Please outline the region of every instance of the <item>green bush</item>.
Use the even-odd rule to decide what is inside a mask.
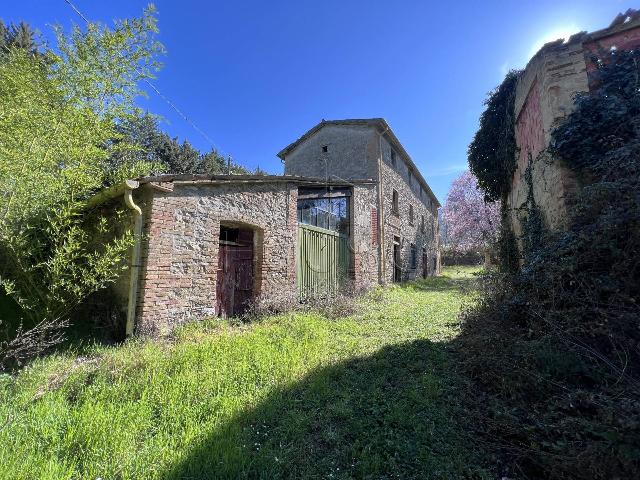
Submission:
[[[133,100],[141,93],[137,86],[139,81],[150,77],[157,64],[155,58],[161,47],[154,39],[157,24],[150,9],[142,18],[118,22],[113,30],[98,24],[90,24],[84,31],[76,26],[68,37],[58,28],[58,53],[47,52],[37,55],[20,48],[10,47],[0,53],[0,192],[4,200],[0,210],[0,285],[20,306],[24,323],[15,327],[16,334],[0,341],[0,368],[20,363],[61,340],[71,311],[88,295],[115,280],[124,255],[131,243],[131,235],[127,233],[96,247],[83,222],[87,199],[99,189],[123,178],[149,171],[149,162],[130,161],[113,170],[108,161],[114,149],[128,146],[118,141],[117,124],[138,114]],[[107,229],[107,221],[103,218],[96,223],[99,229]]]

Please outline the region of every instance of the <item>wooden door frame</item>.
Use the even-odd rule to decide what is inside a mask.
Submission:
[[[217,309],[218,305],[217,290],[217,278],[219,266],[220,230],[221,227],[235,228],[247,230],[251,230],[253,234],[253,280],[252,299],[259,297],[262,293],[263,281],[263,273],[262,269],[264,261],[264,228],[260,226],[235,219],[226,219],[222,218],[217,223],[217,233],[215,240],[217,253],[214,259],[215,265],[213,266],[216,273],[216,278],[213,286],[215,294],[215,303],[216,315],[220,315]]]

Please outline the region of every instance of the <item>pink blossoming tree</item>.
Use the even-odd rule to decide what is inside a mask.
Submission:
[[[476,252],[484,255],[485,263],[489,263],[491,246],[496,240],[500,223],[500,205],[496,202],[486,203],[482,192],[478,189],[476,178],[468,171],[467,171],[454,180],[448,193],[442,215],[442,229],[443,235],[442,242],[444,247],[455,253],[463,253]]]

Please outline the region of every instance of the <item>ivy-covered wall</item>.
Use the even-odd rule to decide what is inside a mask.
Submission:
[[[597,70],[600,61],[613,51],[640,47],[640,14],[633,13],[615,20],[608,28],[590,33],[581,32],[571,37],[566,43],[561,40],[547,44],[531,59],[524,70],[510,72],[501,85],[492,92],[485,103],[486,107],[480,119],[480,127],[469,149],[469,161],[471,170],[475,175],[488,200],[502,200],[507,225],[518,240],[522,251],[523,232],[532,201],[537,207],[543,227],[551,231],[566,231],[577,196],[582,187],[582,178],[574,169],[568,167],[567,160],[552,154],[553,133],[575,109],[577,95],[593,92],[599,89]]]
[[[572,198],[578,187],[575,176],[562,162],[545,153],[550,141],[552,132],[574,109],[573,99],[576,93],[589,91],[584,51],[581,41],[548,45],[537,53],[520,76],[516,89],[515,100],[515,137],[517,148],[517,163],[512,178],[507,203],[510,212],[514,233],[519,237],[526,212],[526,204],[529,193],[529,185],[525,178],[530,164],[531,183],[535,200],[540,209],[545,225],[552,230],[564,230],[567,226],[567,220]]]

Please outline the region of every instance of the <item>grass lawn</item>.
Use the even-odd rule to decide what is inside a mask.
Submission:
[[[452,266],[441,277],[378,290],[363,299],[361,313],[336,321],[312,314],[293,314],[269,318],[248,326],[235,326],[214,321],[190,325],[180,330],[171,342],[133,341],[117,347],[95,347],[79,356],[68,353],[40,360],[14,377],[0,377],[0,477],[10,479],[303,478],[333,479],[348,478],[487,478],[472,439],[465,433],[464,416],[459,405],[461,382],[447,344],[458,334],[457,314],[472,282],[471,270]]]

